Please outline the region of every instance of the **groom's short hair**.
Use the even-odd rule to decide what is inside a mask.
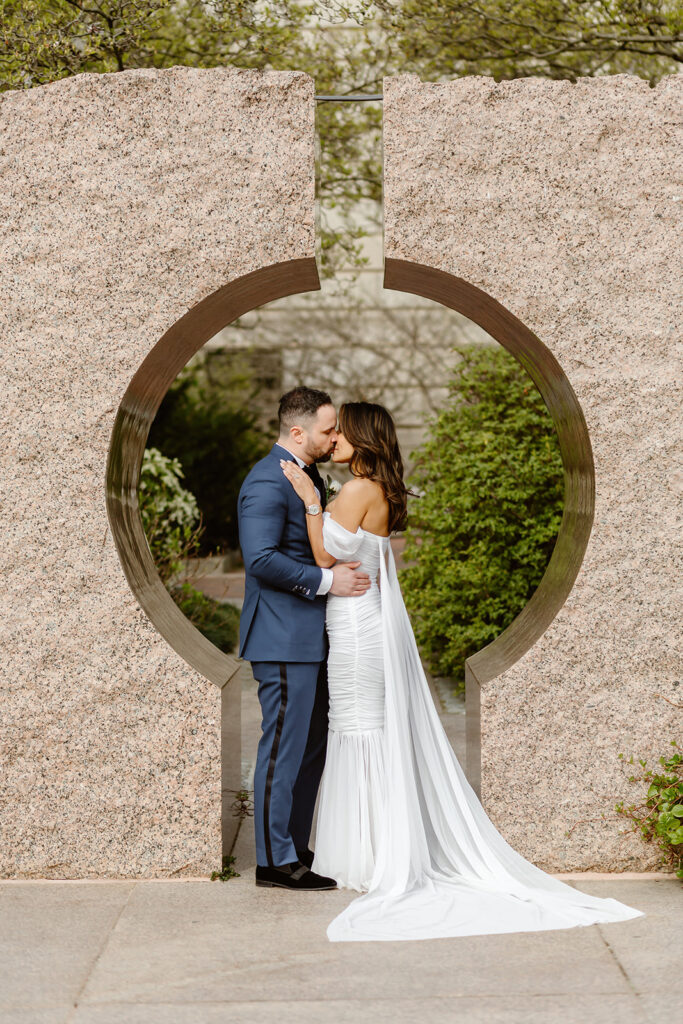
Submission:
[[[287,432],[291,427],[311,418],[315,417],[319,408],[332,403],[331,397],[324,391],[304,386],[296,386],[281,397],[278,411],[280,430],[281,435]]]

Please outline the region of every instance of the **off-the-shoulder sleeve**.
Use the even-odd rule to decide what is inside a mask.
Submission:
[[[354,534],[332,519],[330,512],[324,512],[323,517],[323,542],[325,550],[336,558],[342,560],[353,560],[353,556],[362,543],[363,535],[360,528]]]

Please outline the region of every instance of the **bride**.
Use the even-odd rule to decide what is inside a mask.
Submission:
[[[326,622],[328,637],[329,728],[325,766],[320,787],[313,870],[336,880],[339,886],[363,893],[330,923],[326,932],[330,941],[416,939],[566,928],[644,916],[642,912],[612,899],[589,896],[545,873],[512,849],[492,824],[464,774],[444,732],[427,683],[399,585],[390,542],[391,532],[405,528],[406,500],[402,461],[392,417],[382,405],[356,401],[340,406],[338,440],[332,456],[334,463],[348,464],[353,479],[346,483],[324,516],[307,516],[310,544],[319,567],[358,560],[373,584],[362,597],[327,596]],[[296,472],[295,463],[286,461],[281,468],[300,498],[307,504],[317,501],[311,479]]]

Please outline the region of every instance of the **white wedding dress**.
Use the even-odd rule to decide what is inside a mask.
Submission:
[[[642,917],[644,913],[615,900],[587,895],[542,871],[513,850],[494,827],[466,778],[443,730],[422,666],[400,588],[389,540],[359,528],[354,534],[323,513],[323,546],[339,561],[358,561],[374,582],[362,597],[328,596],[326,622],[330,645],[328,663],[330,703],[327,755],[320,787],[313,870],[336,879],[338,885],[363,893],[330,923],[326,932],[330,941],[405,940],[565,928]]]

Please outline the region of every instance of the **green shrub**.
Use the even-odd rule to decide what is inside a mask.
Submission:
[[[171,591],[173,597],[179,607],[201,633],[217,647],[226,653],[232,653],[237,642],[239,630],[240,610],[232,604],[218,602],[211,599],[186,582]]]
[[[184,476],[180,460],[164,456],[158,449],[151,447],[144,451],[138,490],[138,502],[143,525],[152,556],[161,578],[165,582],[181,570],[183,558],[190,557],[196,549],[197,525],[201,519],[196,497],[179,482]]]
[[[660,774],[648,769],[642,776],[629,776],[631,783],[645,782],[649,784],[644,802],[639,805],[631,804],[626,807],[622,801],[615,805],[615,810],[629,819],[632,823],[631,831],[640,833],[645,842],[655,842],[661,850],[663,866],[676,871],[677,877],[683,879],[683,758],[679,752],[668,757],[660,756],[659,762],[663,769]],[[647,762],[640,758],[639,763],[644,770]],[[670,745],[677,747],[676,741],[672,740]],[[632,755],[627,763],[634,764]],[[618,758],[625,758],[622,752]]]
[[[240,612],[235,606],[214,601],[186,582],[179,584],[171,581],[183,571],[185,559],[197,556],[198,540],[201,535],[201,516],[195,496],[183,487],[179,480],[184,476],[179,459],[169,459],[153,447],[144,451],[138,494],[138,498],[142,522],[156,567],[171,596],[180,609],[202,634],[224,652],[231,653],[237,643]]]
[[[412,564],[400,573],[403,591],[419,645],[433,672],[463,682],[465,659],[497,637],[521,611],[540,582],[555,543],[563,511],[563,469],[556,433],[544,402],[524,369],[505,349],[468,345],[457,348],[460,358],[451,377],[446,408],[429,424],[427,438],[416,456],[416,468],[408,482],[423,495],[410,501],[405,558]]]

